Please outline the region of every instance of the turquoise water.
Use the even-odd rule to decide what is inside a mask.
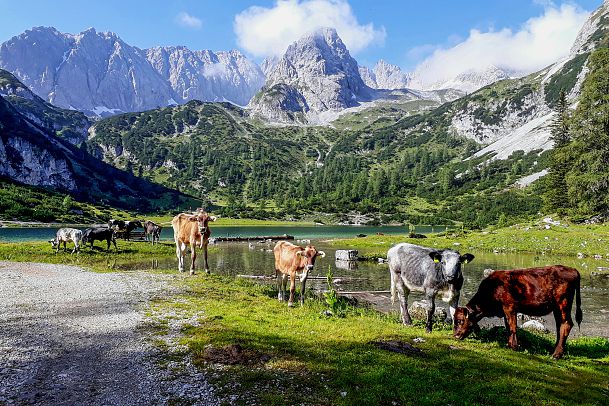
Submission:
[[[212,237],[237,237],[270,236],[287,234],[293,236],[297,239],[309,239],[342,238],[354,237],[360,234],[373,235],[378,233],[387,234],[408,234],[408,228],[400,226],[287,226],[211,226]],[[47,227],[43,228],[0,228],[0,242],[15,242],[24,241],[47,240],[53,239],[58,228]],[[444,231],[444,227],[417,226],[416,233],[426,233]],[[171,226],[163,227],[161,240],[173,240],[173,232]],[[142,231],[141,228],[135,231]]]

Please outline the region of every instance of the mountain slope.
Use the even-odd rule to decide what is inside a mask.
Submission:
[[[222,52],[192,51],[182,47],[160,47],[144,50],[129,45],[113,33],[97,32],[92,28],[75,35],[61,33],[53,28],[36,27],[0,45],[0,67],[10,71],[40,97],[56,106],[80,110],[90,115],[105,116],[122,112],[139,111],[185,102],[195,97],[204,100],[225,100],[244,105],[263,84],[264,78],[260,68],[237,51]]]
[[[0,176],[28,185],[47,187],[54,190],[67,192],[78,199],[144,211],[162,208],[166,209],[174,207],[184,201],[186,197],[166,188],[118,170],[96,159],[45,129],[18,112],[7,100],[0,96]]]
[[[26,117],[31,121],[60,137],[75,145],[82,143],[88,136],[88,129],[91,123],[89,119],[82,113],[77,111],[58,108],[43,100],[35,94],[18,80],[10,72],[0,69],[0,96],[4,97],[17,111]]]

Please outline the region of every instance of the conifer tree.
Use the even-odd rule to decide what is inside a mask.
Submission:
[[[551,154],[549,162],[549,172],[545,181],[544,204],[547,211],[564,214],[569,205],[567,197],[567,186],[565,178],[569,168],[568,150],[567,147],[571,140],[569,124],[570,119],[568,105],[565,92],[561,90],[555,109],[556,114],[553,122],[551,126],[551,138],[554,143],[554,148]]]
[[[567,148],[568,154],[573,159],[566,177],[569,199],[579,215],[591,215],[609,212],[609,48],[600,48],[592,53],[588,62],[589,72],[583,83],[579,103],[573,116],[572,125],[573,140]]]

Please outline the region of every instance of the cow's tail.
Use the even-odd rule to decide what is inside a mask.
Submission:
[[[576,282],[576,288],[575,292],[576,306],[575,319],[577,323],[579,328],[581,323],[583,319],[583,314],[581,308],[581,304],[580,285],[580,281],[581,279],[579,275],[578,276]]]

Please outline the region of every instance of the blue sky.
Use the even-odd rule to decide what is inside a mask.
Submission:
[[[91,26],[100,31],[113,31],[130,44],[143,48],[159,45],[185,45],[193,49],[223,50],[237,47],[258,61],[269,51],[283,46],[276,37],[271,39],[274,27],[281,24],[281,16],[277,24],[269,17],[278,6],[277,0],[238,1],[234,0],[216,1],[206,0],[142,1],[114,0],[96,1],[56,0],[52,1],[12,0],[0,0],[0,43],[34,26],[54,26],[61,32],[77,33]],[[578,25],[585,11],[592,11],[601,4],[601,0],[577,0],[566,3],[536,0],[398,1],[340,0],[288,0],[284,3],[299,11],[315,2],[315,7],[308,7],[310,15],[302,17],[305,23],[319,19],[319,13],[326,14],[320,7],[327,3],[334,8],[335,19],[347,21],[344,30],[353,29],[350,35],[354,55],[361,65],[372,65],[381,58],[411,70],[438,49],[448,49],[470,39],[472,29],[482,33],[502,32],[515,35],[530,19],[544,16],[548,9],[560,10],[567,4],[571,9],[570,15]],[[282,27],[281,40],[301,32],[292,27]],[[236,33],[235,18],[238,14],[243,16],[241,34]],[[251,27],[258,27],[257,35],[252,34]],[[244,35],[252,40],[248,45]]]

